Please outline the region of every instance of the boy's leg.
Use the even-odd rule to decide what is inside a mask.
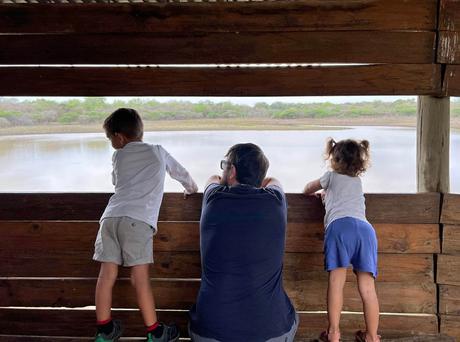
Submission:
[[[343,304],[343,288],[346,280],[347,268],[338,268],[329,272],[329,278],[327,296],[327,305],[329,325],[328,330],[328,334],[335,334],[340,332],[339,328],[341,312]]]
[[[150,327],[157,322],[157,317],[155,309],[155,304],[150,281],[149,268],[150,264],[140,265],[132,266],[131,271],[131,280],[136,292],[138,304],[140,310],[146,327]]]
[[[114,263],[106,262],[102,262],[101,265],[95,293],[96,315],[98,321],[108,321],[111,317],[112,295],[112,290],[118,275],[118,265]]]
[[[365,272],[356,272],[357,276],[359,292],[363,302],[363,307],[365,319],[366,327],[366,341],[372,342],[375,341],[379,341],[379,338],[377,334],[379,321],[379,306],[378,299],[375,288],[375,281],[371,273]]]

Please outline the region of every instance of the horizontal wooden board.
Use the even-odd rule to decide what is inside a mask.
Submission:
[[[448,224],[460,224],[460,194],[445,194],[443,198],[442,210],[441,219],[441,223]]]
[[[444,285],[439,285],[439,311],[441,314],[456,315],[460,315],[460,286]]]
[[[437,63],[455,64],[460,64],[460,31],[439,31]]]
[[[457,0],[440,0],[439,19],[439,30],[456,31],[460,31],[460,2]]]
[[[4,334],[19,334],[61,336],[94,336],[94,310],[74,310],[0,309],[0,331]],[[437,319],[435,315],[412,316],[398,315],[382,315],[380,319],[379,331],[386,337],[412,335],[437,334]],[[319,331],[327,326],[326,313],[300,313],[300,322],[297,337],[317,337]],[[144,329],[140,315],[137,311],[123,311],[113,310],[113,316],[122,319],[125,324],[125,336],[142,336]],[[363,315],[358,314],[342,314],[341,327],[344,334],[351,335],[358,329],[363,329],[364,325]],[[167,312],[159,312],[159,319],[168,322],[174,321],[181,326],[183,336],[186,336],[187,313],[183,312],[165,311]]]
[[[183,3],[117,4],[94,4],[90,6],[70,5],[12,5],[0,7],[0,32],[5,33],[113,33],[170,32],[228,32],[261,31],[376,30],[436,30],[436,0],[379,0],[370,2],[365,0],[348,2],[336,1],[300,0],[302,1],[278,1],[198,3],[194,2]]]
[[[73,229],[69,229],[67,223],[45,223],[43,238],[29,234],[6,234],[4,241],[8,242],[0,245],[0,275],[7,277],[97,277],[100,265],[92,260],[93,242],[96,231],[96,224],[72,224]],[[388,254],[379,254],[379,271],[378,282],[432,282],[434,278],[433,273],[433,254]],[[151,271],[152,276],[158,278],[199,278],[201,274],[201,264],[197,242],[192,251],[170,251],[164,246],[165,250],[161,252],[161,242],[154,242],[154,256],[155,262]],[[289,246],[284,258],[284,278],[290,280],[327,280],[322,253],[292,253]],[[1,223],[0,232],[8,232],[9,227],[17,233],[22,230],[13,224],[7,224]],[[124,268],[120,268],[120,276],[129,277],[129,271]],[[43,253],[43,240],[47,241],[47,253]],[[160,231],[168,229],[169,223],[164,226],[160,225]],[[349,272],[348,281],[354,281],[354,276]],[[385,241],[381,241],[379,246],[383,246]],[[57,238],[65,235],[65,239]],[[394,273],[395,268],[400,271]]]
[[[18,220],[22,221],[31,220],[99,220],[111,194],[103,193],[50,193],[46,194],[4,193],[0,195],[0,220]],[[366,194],[367,219],[374,224],[381,223],[439,223],[440,197],[439,193],[425,193],[421,194]],[[159,221],[199,221],[201,208],[202,194],[195,194],[184,200],[181,193],[165,193],[160,212]],[[288,221],[293,222],[322,222],[324,211],[320,200],[313,196],[304,196],[300,194],[287,194],[288,208]]]
[[[0,64],[159,64],[282,63],[422,63],[435,63],[435,32],[344,31],[330,32],[255,32],[177,34],[173,33],[149,34],[77,34],[70,37],[64,34],[30,35],[0,35],[0,46],[6,47],[0,51]]]
[[[97,266],[87,267],[94,263],[91,261],[94,250],[94,241],[99,226],[97,222],[20,222],[10,221],[0,223],[0,231],[3,237],[0,247],[0,259],[4,261],[0,264],[1,274],[12,276],[28,275],[33,276],[51,276],[55,274],[59,276],[92,276]],[[155,275],[161,277],[184,273],[184,277],[199,272],[199,259],[193,258],[186,260],[188,254],[183,252],[199,252],[199,224],[195,222],[159,222],[159,231],[154,239],[153,246],[156,261],[155,270]],[[375,227],[379,241],[379,251],[383,253],[426,254],[439,253],[439,225],[427,224],[376,224]],[[286,252],[291,253],[322,253],[324,230],[321,223],[304,224],[298,223],[289,223],[287,231]],[[42,265],[54,264],[53,268],[49,269]],[[414,263],[420,263],[419,257],[414,257]],[[47,253],[42,252],[46,247]]]
[[[441,315],[440,318],[440,329],[441,333],[445,334],[452,337],[456,338],[456,341],[460,340],[460,316],[448,315]]]
[[[89,67],[56,67],[0,68],[0,77],[3,81],[0,87],[0,96],[185,96],[277,96],[342,95],[440,95],[442,90],[441,79],[441,66],[432,64],[399,64],[395,65],[322,66],[318,67],[263,68],[259,67],[225,67],[217,68],[205,67],[169,68]]]
[[[442,252],[448,254],[460,254],[460,225],[444,225],[443,230],[442,248]]]
[[[35,279],[5,279],[0,281],[0,307],[12,306],[33,307],[82,307],[94,305],[94,295],[96,279],[86,280],[70,279],[39,280]],[[377,290],[379,298],[380,310],[384,312],[407,313],[436,313],[436,285],[432,283],[401,283],[384,282],[378,283]],[[171,281],[153,280],[152,287],[157,308],[162,309],[180,309],[187,310],[195,303],[200,285],[200,281]],[[307,280],[308,281],[285,281],[285,288],[296,309],[300,311],[313,311],[326,310],[327,282]],[[137,308],[136,294],[129,280],[119,280],[114,288],[113,297],[113,307],[120,308]],[[362,311],[362,303],[355,283],[347,282],[344,289],[344,311]]]
[[[455,285],[460,286],[460,255],[452,255],[440,254],[438,255],[437,270],[437,283],[440,284],[451,285]]]

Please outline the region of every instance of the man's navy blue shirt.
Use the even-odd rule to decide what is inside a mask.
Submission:
[[[285,196],[282,190],[277,187],[260,188],[244,185],[229,187],[211,183],[204,193],[200,227],[202,279],[196,305],[191,309],[191,330],[200,336],[216,339],[223,342],[261,342],[287,333],[295,322],[295,311],[282,285],[282,275],[287,217],[287,208]]]

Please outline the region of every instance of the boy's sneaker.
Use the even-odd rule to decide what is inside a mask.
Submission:
[[[121,336],[123,331],[120,320],[113,320],[113,329],[111,333],[109,334],[100,333],[96,334],[95,338],[95,342],[114,342],[118,341]]]
[[[163,327],[163,332],[161,336],[159,337],[155,337],[152,331],[147,334],[146,342],[174,342],[179,341],[180,333],[178,327],[174,324],[167,325],[163,323],[161,323]]]

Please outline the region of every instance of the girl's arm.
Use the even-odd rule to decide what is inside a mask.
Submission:
[[[320,179],[317,179],[306,184],[305,188],[304,186],[303,194],[306,195],[310,195],[322,189],[322,187],[320,183]]]

